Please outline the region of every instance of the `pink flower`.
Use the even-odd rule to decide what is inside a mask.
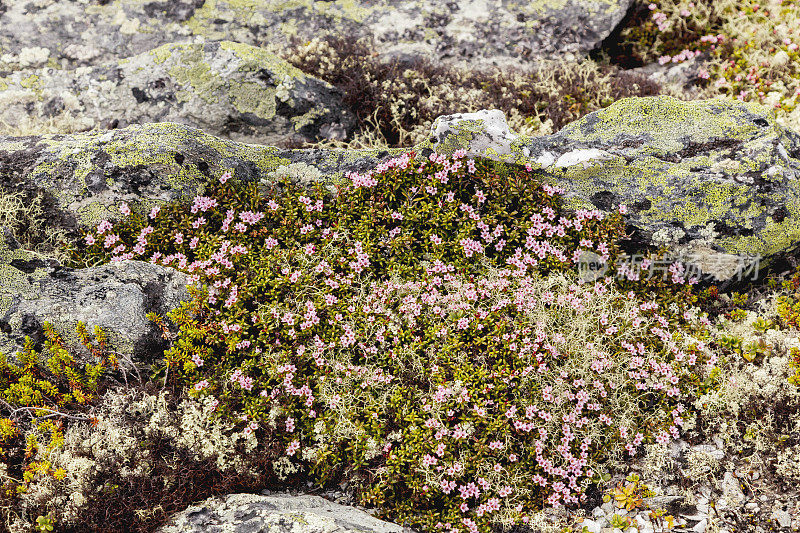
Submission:
[[[229,171],[225,171],[219,179],[220,183],[225,184],[232,176],[231,172]]]
[[[109,248],[111,246],[119,240],[119,236],[115,234],[109,234],[111,235],[107,235],[104,241],[104,246],[105,248]]]
[[[132,213],[127,203],[123,202],[120,207],[120,211],[123,215],[128,216]]]
[[[155,219],[158,214],[160,210],[160,207],[158,206],[154,206],[156,207],[153,207],[149,215],[150,220],[151,219]]]
[[[85,241],[87,245],[92,245],[96,242],[94,236],[91,234],[87,234],[85,238]]]
[[[437,464],[439,460],[435,457],[428,454],[426,454],[423,459],[422,463],[424,467],[432,466]]]
[[[195,196],[191,211],[193,214],[198,212],[198,210],[204,212],[213,207],[216,207],[218,204],[217,200],[209,197]]]
[[[489,448],[494,450],[498,450],[503,448],[503,443],[499,441],[493,441],[489,444]]]
[[[107,231],[111,229],[112,229],[113,225],[107,220],[102,220],[98,225],[96,230],[98,235],[102,235]]]
[[[293,456],[300,446],[300,444],[298,440],[294,440],[287,448],[286,452],[287,456]]]
[[[462,499],[466,500],[468,498],[472,496],[476,497],[476,498],[480,496],[481,492],[475,484],[471,482],[466,485],[460,485],[459,489]]]

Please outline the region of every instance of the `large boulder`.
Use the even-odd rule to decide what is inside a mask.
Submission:
[[[770,112],[757,104],[717,100],[686,102],[668,97],[628,98],[586,116],[553,135],[532,138],[510,132],[500,111],[439,117],[429,139],[414,148],[424,156],[431,150],[447,154],[464,147],[470,155],[529,164],[539,172],[542,180],[564,188],[567,207],[612,210],[619,204],[626,204],[629,239],[622,244],[631,256],[665,246],[691,268],[715,282],[733,283],[750,275],[759,276],[795,251],[799,238],[800,199],[795,185],[800,167],[800,135],[776,124]],[[218,139],[193,128],[171,123],[134,125],[114,131],[0,139],[0,186],[3,190],[44,197],[44,216],[49,224],[75,236],[78,229],[121,218],[120,203],[143,199],[145,207],[204,193],[205,183],[231,168],[236,179],[274,182],[283,175],[306,187],[321,182],[332,195],[346,181],[345,172],[362,172],[404,150],[285,150]],[[32,280],[49,274],[37,264],[30,263]]]
[[[331,502],[318,496],[281,493],[267,496],[241,493],[211,498],[190,507],[171,517],[170,522],[158,529],[158,533],[221,533],[225,531],[269,531],[275,533],[292,533],[301,531],[305,533],[413,533],[413,530],[380,520],[361,510]]]
[[[45,339],[42,328],[43,322],[50,322],[61,337],[67,350],[77,359],[94,364],[98,362],[81,342],[76,333],[77,322],[83,322],[91,336],[95,326],[100,326],[107,335],[109,343],[117,353],[120,367],[126,372],[147,370],[149,364],[156,362],[168,346],[159,327],[145,317],[151,312],[163,316],[191,298],[186,287],[189,282],[187,275],[172,268],[141,261],[130,260],[82,269],[67,269],[39,260],[22,260],[16,259],[0,266],[7,276],[0,288],[0,349],[13,364],[22,350],[26,337],[30,337],[36,350],[41,352]]]
[[[123,127],[132,124],[174,122],[197,127],[209,134],[244,142],[288,147],[326,139],[344,140],[355,126],[355,117],[341,104],[341,93],[327,83],[309,76],[267,51],[249,45],[224,41],[190,44],[168,44],[118,61],[114,60],[95,66],[64,70],[50,68],[28,69],[10,73],[0,84],[0,105],[5,123],[32,129],[44,119],[57,124],[68,124],[71,131]]]
[[[568,207],[610,210],[621,204],[626,204],[629,239],[623,244],[631,256],[665,245],[677,257],[715,281],[732,284],[750,276],[762,277],[765,271],[783,264],[783,259],[795,251],[800,240],[800,192],[796,186],[800,173],[800,135],[776,123],[774,115],[762,105],[725,100],[683,101],[667,96],[622,99],[604,109],[589,114],[552,135],[532,138],[510,133],[501,112],[441,117],[433,124],[430,139],[415,148],[430,148],[447,155],[460,148],[468,149],[468,155],[529,164],[540,171],[543,180],[564,188]]]
[[[195,42],[199,39],[229,39],[256,46],[266,43],[283,44],[292,36],[307,40],[328,34],[370,35],[376,38],[377,53],[411,53],[456,63],[508,65],[526,65],[536,58],[583,54],[599,46],[626,14],[634,0],[604,0],[593,2],[550,0],[545,2],[505,1],[501,3],[478,0],[467,2],[421,2],[405,0],[331,2],[322,0],[310,2],[259,2],[180,0],[166,2],[129,0],[61,2],[57,0],[42,0],[35,2],[14,2],[0,5],[0,71],[33,67],[69,68],[107,63],[122,57],[131,57],[168,42]]]

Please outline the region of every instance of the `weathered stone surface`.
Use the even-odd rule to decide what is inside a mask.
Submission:
[[[265,50],[244,44],[223,41],[191,44],[168,44],[128,58],[96,66],[65,70],[49,68],[29,69],[10,73],[4,80],[0,98],[4,122],[22,127],[33,127],[44,118],[59,123],[70,123],[70,130],[106,129],[144,123],[175,122],[199,128],[209,134],[242,142],[286,147],[327,139],[345,140],[356,124],[353,114],[341,105],[341,93],[327,83],[309,76]]]
[[[60,335],[70,353],[93,364],[97,363],[77,337],[75,327],[80,320],[84,323],[90,336],[96,326],[100,326],[107,334],[110,345],[117,351],[120,365],[123,369],[144,368],[139,364],[155,362],[167,346],[158,327],[145,317],[151,311],[162,316],[190,299],[187,287],[188,279],[185,274],[174,269],[145,262],[130,260],[82,269],[65,269],[51,263],[45,264],[35,261],[13,260],[3,266],[4,270],[17,269],[17,284],[0,284],[0,349],[13,362],[24,345],[25,335],[30,336],[37,350],[41,351],[45,339],[41,327],[45,321],[50,322]]]
[[[564,188],[569,207],[609,210],[623,203],[629,208],[627,220],[633,235],[627,246],[631,253],[665,244],[673,254],[686,254],[686,260],[718,280],[732,280],[735,274],[744,255],[760,256],[760,268],[769,267],[773,260],[795,248],[800,239],[800,198],[796,184],[800,173],[800,134],[777,124],[772,113],[762,105],[721,100],[683,101],[666,96],[623,99],[602,110],[589,114],[552,135],[533,138],[519,136],[500,152],[490,146],[483,151],[471,144],[487,135],[472,121],[465,121],[462,126],[443,116],[434,123],[430,140],[415,148],[429,147],[447,155],[459,148],[469,148],[468,156],[484,155],[500,160],[528,163],[542,171],[542,179]],[[450,120],[448,136],[437,135],[442,120]]]
[[[173,516],[169,523],[159,529],[157,533],[221,533],[225,531],[252,532],[267,531],[277,533],[396,533],[414,533],[411,529],[377,519],[363,511],[331,502],[318,496],[281,494],[266,496],[250,494],[230,494],[222,497],[211,498]]]
[[[478,154],[495,153],[500,156],[513,154],[512,143],[518,139],[518,135],[511,132],[503,112],[496,109],[491,110],[483,110],[473,113],[466,113],[443,116],[438,118],[432,127],[431,138],[434,147],[438,146],[449,137],[462,135],[458,142],[469,143],[464,148],[471,154]]]
[[[173,123],[131,125],[119,130],[85,132],[66,135],[49,135],[22,137],[0,137],[0,191],[25,193],[28,197],[39,196],[44,198],[43,216],[50,225],[64,230],[70,235],[77,235],[77,229],[95,226],[104,219],[115,221],[122,217],[119,207],[122,202],[142,201],[145,209],[179,199],[186,201],[205,191],[205,184],[231,169],[235,178],[246,181],[266,179],[277,174],[290,176],[298,183],[318,181],[325,184],[331,193],[335,193],[337,185],[346,171],[366,171],[388,156],[404,150],[283,150],[273,147],[239,143],[209,135],[195,128]]]
[[[675,254],[687,254],[686,261],[719,281],[731,280],[744,254],[760,256],[762,272],[776,258],[791,251],[800,240],[800,200],[795,184],[800,168],[800,135],[775,123],[772,113],[758,104],[715,100],[687,102],[663,96],[620,100],[608,108],[590,114],[550,136],[531,138],[508,131],[497,112],[490,113],[490,124],[451,117],[440,117],[432,127],[432,137],[414,148],[419,154],[431,149],[447,154],[463,147],[469,154],[528,164],[541,171],[542,180],[564,188],[568,207],[609,210],[625,203],[631,239],[624,245],[631,255],[664,244]],[[405,150],[295,150],[245,144],[223,140],[183,125],[162,123],[102,132],[0,139],[0,183],[5,189],[31,191],[48,197],[53,224],[70,231],[120,217],[119,202],[141,199],[154,204],[204,193],[202,183],[232,168],[235,179],[275,181],[283,174],[304,185],[321,181],[333,195],[348,171],[364,171]]]
[[[597,47],[623,18],[633,0],[603,0],[584,2],[577,0],[505,1],[473,0],[466,2],[422,2],[418,0],[329,2],[324,0],[301,2],[241,2],[234,0],[178,0],[167,2],[141,2],[137,0],[114,0],[109,2],[41,0],[36,2],[11,2],[0,8],[0,71],[33,67],[69,68],[100,64],[135,55],[169,42],[196,42],[200,39],[226,39],[257,46],[267,43],[283,44],[293,35],[305,40],[328,34],[374,35],[378,53],[413,53],[457,63],[508,65],[527,65],[535,58],[583,54]]]

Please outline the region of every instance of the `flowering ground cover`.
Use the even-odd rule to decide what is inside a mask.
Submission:
[[[405,154],[363,175],[355,174],[334,199],[318,185],[313,196],[285,179],[282,185],[241,183],[226,172],[203,197],[146,212],[123,203],[124,222],[102,222],[71,250],[77,265],[137,258],[176,268],[191,274],[193,300],[165,317],[152,317],[166,329],[177,326],[163,365],[151,377],[211,405],[211,417],[232,420],[268,459],[275,477],[288,483],[310,479],[322,485],[344,479],[357,486],[362,503],[379,507],[385,518],[425,530],[488,531],[499,525],[525,524],[544,505],[580,505],[587,487],[602,480],[607,464],[637,455],[647,443],[665,443],[679,436],[693,399],[717,386],[712,371],[720,355],[709,342],[709,319],[697,306],[713,299],[713,291],[694,291],[675,264],[670,280],[640,279],[637,273],[585,282],[576,274],[582,252],[593,252],[614,265],[624,205],[608,216],[599,211],[562,211],[557,189],[537,182],[531,169],[465,159],[463,152],[453,156]]]
[[[193,301],[165,317],[151,316],[173,340],[162,367],[153,367],[149,385],[201,403],[212,420],[227,421],[259,456],[264,477],[244,484],[244,468],[226,469],[220,490],[275,482],[297,487],[311,479],[319,486],[350,482],[364,504],[379,507],[383,518],[427,531],[488,531],[514,524],[534,524],[543,505],[582,506],[593,486],[603,486],[610,470],[684,435],[725,427],[733,445],[757,463],[767,449],[777,450],[772,469],[789,483],[800,481],[800,444],[786,386],[756,401],[756,385],[773,379],[728,373],[737,365],[768,368],[800,321],[799,277],[785,283],[771,316],[752,312],[753,295],[718,296],[713,289],[698,291],[675,264],[668,279],[647,278],[638,271],[582,283],[578,270],[583,252],[596,254],[616,267],[624,205],[605,215],[598,211],[568,212],[560,207],[558,190],[539,183],[529,170],[455,156],[408,154],[357,176],[333,198],[319,186],[314,194],[289,182],[266,184],[244,183],[228,173],[214,179],[203,197],[153,210],[122,204],[123,223],[103,222],[67,250],[75,267],[133,258],[176,268],[194,277]],[[104,424],[82,414],[109,389],[103,377],[117,366],[101,330],[78,332],[100,363],[79,367],[47,325],[46,364],[29,344],[16,366],[0,360],[2,400],[13,415],[0,420],[0,449],[4,475],[0,501],[6,520],[37,491],[43,503],[29,518],[41,530],[90,531],[101,523],[150,532],[167,514],[136,512],[122,502],[176,510],[208,494],[201,480],[178,494],[170,488],[170,468],[163,466],[156,481],[130,477],[101,490],[89,482],[75,499],[90,501],[67,527],[49,499],[72,475],[55,458],[71,426],[81,421]],[[700,98],[729,97],[771,105],[785,125],[800,130],[796,2],[681,2],[646,3],[620,37],[639,62],[680,63],[697,57],[707,62],[696,81]],[[553,93],[552,82],[515,80],[508,92],[491,96],[498,107],[536,95],[540,104],[509,114],[516,131],[545,134],[622,96],[656,94],[655,85],[622,83],[586,66],[562,78],[575,84]],[[379,88],[380,75],[365,67],[370,101],[385,95],[375,132],[362,132],[360,139],[402,144],[428,131],[419,113],[439,114],[436,89],[413,76]],[[313,53],[336,48],[316,42],[294,57],[322,78],[335,75],[336,61],[321,62]],[[164,465],[172,451],[160,440],[135,443]],[[638,505],[634,482],[614,494],[624,508]],[[787,385],[800,385],[800,349],[786,348],[794,373]],[[181,467],[196,476],[215,467],[186,460]],[[557,109],[555,125],[537,119]],[[712,330],[711,316],[725,324],[722,332]],[[456,94],[481,102],[474,90]],[[24,425],[15,414],[37,414]]]

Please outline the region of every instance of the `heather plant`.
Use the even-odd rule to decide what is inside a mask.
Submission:
[[[33,346],[33,342],[28,336],[15,364],[8,361],[6,355],[0,352],[0,402],[7,414],[0,422],[0,467],[4,473],[0,490],[0,507],[7,523],[17,506],[19,494],[24,493],[31,482],[42,476],[62,479],[66,473],[64,469],[56,467],[48,459],[34,460],[41,455],[46,456],[63,443],[64,420],[92,420],[89,416],[74,411],[92,403],[108,386],[108,382],[99,380],[107,368],[118,369],[116,355],[107,349],[105,335],[100,328],[95,327],[95,345],[82,322],[77,323],[76,331],[83,344],[98,359],[96,364],[85,363],[82,369],[66,349],[60,336],[46,321],[42,327],[46,340],[44,346],[51,355],[41,364],[42,359]]]
[[[791,129],[800,130],[800,81],[800,37],[797,30],[800,11],[794,0],[778,0],[758,1],[665,0],[640,4],[625,29],[621,32],[615,56],[619,51],[637,66],[656,61],[660,64],[678,64],[699,56],[705,64],[694,81],[701,89],[694,97],[698,99],[721,97],[758,102],[774,109],[778,121]]]
[[[511,129],[521,134],[536,135],[550,134],[586,114],[609,105],[619,98],[665,94],[659,85],[643,76],[624,72],[615,67],[600,65],[591,60],[570,62],[545,61],[531,69],[506,68],[489,71],[478,69],[467,70],[435,63],[422,57],[406,61],[396,58],[383,59],[374,53],[374,43],[367,37],[357,39],[350,36],[327,36],[306,42],[295,39],[287,49],[276,48],[275,52],[303,71],[327,81],[342,91],[345,104],[358,116],[361,129],[350,143],[322,142],[319,146],[351,147],[406,146],[418,143],[427,138],[431,124],[438,116],[487,108],[501,109],[506,114]],[[666,91],[672,96],[680,98],[680,93]],[[453,110],[453,102],[458,102],[459,108]]]
[[[616,266],[623,207],[607,216],[597,210],[563,211],[557,189],[537,182],[531,168],[464,159],[463,150],[450,159],[432,152],[426,159],[406,153],[363,175],[351,174],[332,200],[318,184],[313,199],[292,183],[238,183],[228,172],[189,205],[179,203],[146,211],[122,204],[123,222],[103,222],[70,251],[78,265],[138,258],[184,270],[191,276],[193,300],[168,315],[179,328],[162,366],[152,376],[211,403],[211,417],[231,420],[266,443],[275,476],[291,481],[311,474],[320,484],[345,478],[354,483],[363,502],[382,507],[386,517],[428,529],[486,531],[493,525],[531,521],[542,505],[579,504],[589,483],[599,481],[604,463],[635,454],[642,444],[677,439],[689,400],[717,387],[711,371],[718,359],[707,344],[709,323],[690,302],[699,301],[674,264],[671,291],[665,295],[660,280],[641,280],[631,269],[620,279],[581,283],[574,272],[582,254],[591,251]]]
[[[695,412],[684,419],[689,443],[706,443],[712,440],[738,465],[771,480],[779,486],[778,490],[787,490],[797,478],[800,453],[800,390],[793,379],[796,358],[800,351],[800,341],[796,327],[786,323],[782,315],[792,312],[786,302],[794,296],[799,278],[796,273],[791,279],[782,281],[782,290],[777,290],[779,279],[772,278],[766,283],[773,291],[753,302],[753,295],[722,295],[723,306],[730,310],[719,317],[711,331],[712,343],[728,354],[712,372],[718,386],[698,396],[693,403]],[[657,485],[679,481],[689,502],[702,486],[708,485],[722,489],[722,471],[733,467],[700,450],[687,454],[687,464],[680,465],[671,458],[667,446],[648,446],[645,475]]]

